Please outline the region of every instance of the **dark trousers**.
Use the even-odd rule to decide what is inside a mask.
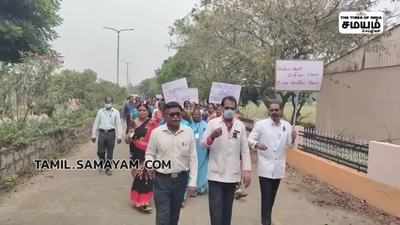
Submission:
[[[188,184],[188,172],[181,172],[179,176],[175,178],[157,173],[154,182],[154,200],[156,211],[156,225],[178,225],[179,218],[182,205],[184,199],[184,195]]]
[[[237,183],[225,183],[213,181],[209,181],[209,210],[211,225],[231,225],[232,210],[234,198],[235,191],[236,189]]]
[[[99,158],[103,163],[105,159],[110,160],[114,159],[113,158],[113,153],[115,144],[115,140],[116,136],[115,131],[109,132],[101,132],[100,130],[98,140],[98,151],[97,153]]]
[[[271,220],[272,211],[275,199],[280,183],[280,179],[272,179],[261,177],[259,177],[261,194],[261,219],[262,225],[271,225],[271,224],[272,218]]]

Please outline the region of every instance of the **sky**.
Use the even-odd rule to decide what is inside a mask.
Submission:
[[[60,16],[64,19],[63,24],[56,29],[60,37],[53,43],[53,47],[64,56],[64,67],[69,69],[82,70],[89,68],[97,72],[99,78],[116,82],[116,47],[117,43],[116,33],[102,27],[111,26],[117,28],[134,28],[135,31],[121,33],[120,46],[120,84],[126,86],[126,61],[130,62],[129,69],[129,79],[132,84],[138,84],[141,80],[155,76],[154,71],[159,68],[164,60],[175,53],[166,46],[170,43],[169,28],[175,20],[186,16],[200,0],[63,0],[60,12]],[[378,8],[386,8],[400,12],[400,0],[396,0],[394,4],[392,0],[383,0]]]
[[[97,72],[99,78],[115,82],[116,80],[117,33],[102,28],[106,25],[120,29],[127,28],[135,28],[133,32],[122,32],[120,40],[120,84],[126,86],[126,62],[130,62],[129,69],[129,78],[131,83],[138,84],[141,80],[155,76],[154,71],[161,66],[162,62],[175,52],[167,48],[170,41],[169,28],[175,20],[183,17],[188,14],[199,0],[74,0],[62,0],[60,14],[64,21],[56,30],[60,36],[53,44],[53,48],[59,52],[64,58],[64,67],[69,69],[82,70],[89,68]]]

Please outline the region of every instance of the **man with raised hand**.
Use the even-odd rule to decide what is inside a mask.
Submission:
[[[235,192],[237,186],[243,178],[243,183],[246,188],[250,185],[251,179],[251,161],[245,125],[239,120],[234,117],[237,110],[237,101],[233,96],[228,96],[223,99],[221,103],[223,107],[223,116],[210,120],[204,136],[203,143],[204,147],[209,148],[209,166],[208,170],[209,190],[209,209],[211,225],[231,225],[232,210]]]
[[[258,158],[257,163],[261,194],[261,219],[262,225],[271,225],[271,216],[276,194],[278,190],[281,179],[284,177],[286,164],[287,151],[294,146],[296,134],[290,123],[282,119],[282,110],[279,102],[275,101],[270,103],[268,108],[270,117],[266,119],[257,122],[249,136],[249,142],[253,149],[256,149]]]

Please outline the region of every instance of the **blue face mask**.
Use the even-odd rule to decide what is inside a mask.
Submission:
[[[230,109],[228,110],[224,110],[224,118],[227,119],[233,119],[235,115],[235,111]]]

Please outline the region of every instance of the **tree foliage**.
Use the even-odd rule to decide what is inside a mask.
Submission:
[[[51,85],[49,91],[51,94],[51,100],[53,105],[63,104],[70,99],[79,99],[83,107],[90,110],[94,110],[101,106],[106,96],[111,96],[114,98],[114,102],[121,103],[125,100],[128,94],[126,89],[119,86],[109,81],[102,80],[98,80],[96,72],[89,69],[87,69],[81,72],[72,70],[64,70],[53,75],[51,81]]]
[[[49,55],[45,56],[39,56],[29,55],[24,58],[23,63],[11,65],[12,64],[5,64],[0,72],[0,118],[4,117],[11,118],[18,120],[25,120],[29,113],[34,111],[37,107],[50,116],[53,112],[53,108],[46,104],[49,100],[49,91],[51,75],[57,67],[57,60]]]
[[[156,77],[152,78],[149,78],[144,80],[139,84],[134,87],[133,88],[133,93],[151,97],[161,93],[161,87]]]
[[[61,0],[2,0],[0,3],[0,61],[9,62],[20,62],[26,52],[41,54],[44,54],[50,52],[50,47],[49,42],[55,39],[58,36],[54,29],[58,25],[63,21],[57,13],[60,7]]]
[[[31,56],[25,58],[23,63],[11,65],[3,65],[3,69],[0,72],[0,118],[8,118],[14,120],[25,120],[30,113],[39,114],[44,113],[52,117],[56,110],[62,111],[66,110],[66,103],[71,99],[78,99],[84,108],[90,110],[94,110],[101,106],[105,96],[112,96],[116,103],[122,103],[128,94],[126,89],[119,86],[109,81],[102,80],[98,80],[96,72],[88,69],[81,72],[70,70],[64,70],[56,72],[58,65],[57,59],[40,56]]]
[[[365,42],[367,37],[360,35],[343,35],[339,33],[337,28],[339,12],[345,10],[362,10],[367,9],[374,5],[377,1],[365,0],[318,0],[314,1],[294,0],[275,0],[271,1],[253,0],[215,0],[211,1],[202,1],[202,6],[193,10],[190,15],[175,22],[170,32],[174,39],[170,46],[178,51],[174,56],[165,61],[158,74],[158,80],[162,82],[176,79],[183,76],[187,77],[192,86],[199,87],[201,97],[207,97],[212,81],[219,81],[243,85],[242,103],[261,100],[266,104],[273,98],[281,98],[284,107],[287,102],[294,101],[295,94],[291,92],[275,92],[274,88],[275,64],[276,59],[313,59],[329,62]],[[309,101],[311,93],[302,93],[299,98],[300,108]],[[300,111],[296,111],[299,119]]]

